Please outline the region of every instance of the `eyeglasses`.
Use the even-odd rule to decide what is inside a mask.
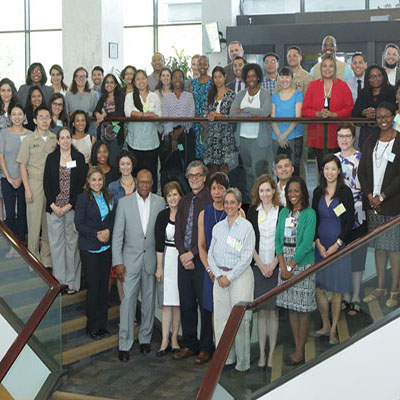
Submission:
[[[32,71],[31,74],[40,74],[41,76],[42,73],[40,69],[36,69]]]
[[[393,116],[391,114],[387,114],[385,115],[378,115],[376,116],[376,120],[391,119]]]
[[[49,116],[39,116],[38,115],[37,120],[43,121],[47,121],[51,119],[51,117]]]
[[[75,75],[75,78],[80,79],[87,78],[87,76],[85,75]]]
[[[264,64],[275,64],[278,62],[275,60],[266,60],[265,59]]]
[[[53,102],[52,105],[59,107],[63,107],[63,103],[59,103]]]
[[[189,173],[187,177],[188,177],[189,180],[196,179],[200,178],[201,177],[205,175],[201,173],[194,174],[191,174]]]
[[[339,139],[351,139],[353,136],[350,134],[346,135],[338,134],[337,137]]]

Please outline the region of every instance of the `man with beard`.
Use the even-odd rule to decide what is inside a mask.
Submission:
[[[388,76],[389,84],[394,85],[400,78],[400,71],[398,67],[399,57],[400,53],[399,48],[396,44],[390,43],[385,46],[384,55],[384,67]]]
[[[342,80],[346,81],[352,77],[353,73],[349,65],[337,59],[336,60],[336,77]],[[322,52],[321,56],[326,53],[329,54],[333,54],[336,58],[336,53],[337,49],[335,36],[328,35],[323,39],[322,46]],[[314,80],[321,78],[320,62],[312,67],[310,73]]]

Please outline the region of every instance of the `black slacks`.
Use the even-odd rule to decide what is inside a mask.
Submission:
[[[212,316],[211,312],[203,308],[204,272],[204,268],[198,256],[194,258],[195,269],[191,270],[186,270],[179,260],[178,265],[178,285],[180,301],[181,319],[184,346],[189,348],[193,351],[202,351],[213,352],[213,347]],[[197,337],[198,313],[198,307],[200,307],[201,319],[200,341]]]

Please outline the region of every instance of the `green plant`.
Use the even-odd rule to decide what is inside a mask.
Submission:
[[[177,69],[181,69],[184,73],[185,78],[186,80],[191,69],[190,64],[190,57],[186,55],[184,55],[184,50],[178,51],[175,46],[172,46],[173,49],[175,53],[175,56],[171,56],[167,59],[166,66],[172,70]]]

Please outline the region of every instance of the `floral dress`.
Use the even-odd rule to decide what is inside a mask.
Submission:
[[[199,117],[203,117],[204,113],[207,96],[212,83],[212,79],[211,79],[204,83],[201,83],[198,78],[191,80],[192,91],[195,103],[195,112]],[[195,142],[195,159],[203,159],[204,155],[204,144],[202,138],[203,129],[201,125],[196,123],[192,126],[195,133],[196,144]]]
[[[204,152],[204,160],[205,164],[210,164],[219,165],[226,164],[231,165],[234,163],[236,146],[235,147],[234,128],[234,124],[226,122],[213,122],[208,124],[208,129]],[[225,115],[229,116],[231,106],[235,97],[235,93],[229,89],[219,102],[215,100],[211,105],[206,102],[205,109],[205,114],[215,111]]]

